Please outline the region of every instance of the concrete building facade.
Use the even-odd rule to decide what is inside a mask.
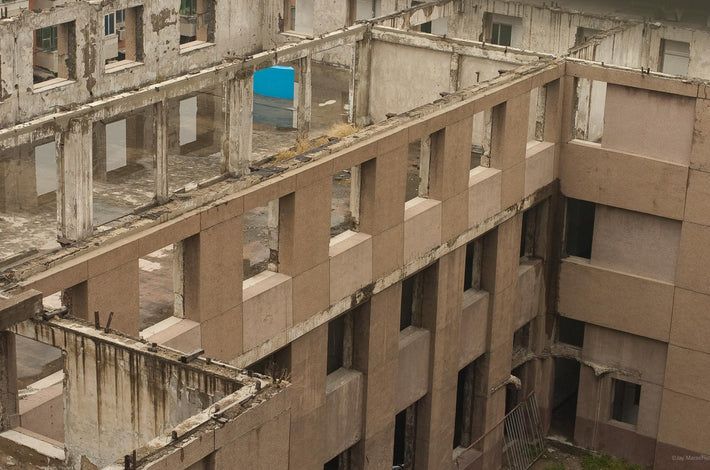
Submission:
[[[171,6],[162,0],[151,4],[68,2],[61,6],[20,10],[2,21],[0,49],[0,218],[2,241],[0,316],[2,360],[0,457],[59,468],[262,469],[496,469],[505,466],[513,436],[506,419],[533,396],[539,432],[660,469],[707,468],[709,458],[710,270],[710,108],[702,47],[708,25],[685,24],[698,15],[690,3],[671,26],[664,17],[652,28],[632,10],[614,15],[583,11],[584,1],[554,8],[531,2],[472,1],[404,2],[258,2],[258,8],[235,2],[186,1]],[[254,72],[274,65],[292,65],[295,71],[294,129],[255,124]],[[56,348],[58,369],[21,388],[21,340]],[[59,66],[30,61],[29,51],[53,53]],[[622,40],[639,46],[624,58],[613,45]],[[679,43],[692,30],[687,56]]]

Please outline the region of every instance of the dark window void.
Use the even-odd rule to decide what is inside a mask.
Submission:
[[[328,324],[328,341],[327,364],[327,374],[334,372],[341,367],[348,368],[352,367],[352,333],[353,329],[351,312],[348,312],[332,320]]]
[[[416,402],[409,407],[396,415],[395,424],[394,450],[393,457],[393,469],[410,469],[414,468],[416,428]]]
[[[530,323],[528,323],[523,326],[514,332],[513,339],[513,352],[529,349],[530,345]]]
[[[470,289],[480,290],[481,286],[482,249],[483,245],[481,240],[474,240],[466,245],[464,282],[463,291]]]
[[[520,244],[520,257],[531,257],[535,255],[536,233],[537,232],[538,206],[526,210],[523,215]]]
[[[343,452],[328,462],[324,466],[324,470],[350,470],[351,466],[350,449],[348,449]]]
[[[580,321],[560,316],[558,319],[558,341],[567,344],[579,347],[583,347],[585,323]]]
[[[291,362],[291,349],[289,345],[265,357],[249,366],[248,370],[281,380],[289,380],[290,376]]]
[[[459,371],[458,376],[455,424],[453,448],[462,447],[469,447],[473,442],[474,405],[475,399],[476,362],[473,362],[468,365]]]
[[[575,256],[590,259],[591,255],[594,226],[595,212],[595,203],[569,198],[567,199],[566,222],[566,254],[570,256]]]
[[[423,287],[423,272],[420,272],[402,281],[401,309],[400,314],[400,331],[410,326],[419,326],[421,322]]]
[[[613,378],[613,384],[612,415],[612,419],[634,425],[637,425],[641,389],[640,385]]]

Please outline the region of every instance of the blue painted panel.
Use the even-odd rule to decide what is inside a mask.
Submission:
[[[293,67],[281,66],[275,66],[258,71],[254,73],[254,93],[257,94],[277,98],[290,99],[294,99],[294,89],[295,73]]]

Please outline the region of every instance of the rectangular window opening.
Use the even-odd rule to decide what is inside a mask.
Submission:
[[[336,236],[348,230],[357,230],[357,215],[359,204],[359,191],[360,167],[358,166],[349,169],[343,170],[333,175],[331,207],[331,237]]]
[[[76,79],[76,46],[75,21],[41,28],[34,31],[33,38],[34,45],[33,50],[33,81],[35,85],[57,79],[72,80]]]
[[[474,436],[475,428],[474,424],[475,416],[474,411],[475,401],[476,372],[477,362],[473,361],[458,372],[455,425],[453,447],[455,449],[459,447],[468,448],[474,441]]]
[[[279,380],[289,381],[291,377],[290,373],[291,369],[291,347],[288,345],[248,366],[247,369],[253,372]]]
[[[249,279],[264,271],[278,271],[278,242],[279,220],[279,200],[273,200],[265,205],[250,210],[244,213],[243,218],[243,280]]]
[[[559,342],[578,347],[583,348],[585,323],[580,321],[561,316],[559,316],[557,323],[557,339]]]
[[[547,88],[543,86],[544,87],[539,87],[531,91],[528,123],[528,147],[544,140],[544,131]]]
[[[407,170],[406,179],[406,195],[405,202],[418,197],[428,197],[429,168],[431,152],[431,137],[426,137],[409,143],[408,150]]]
[[[519,353],[523,353],[530,349],[530,341],[531,337],[530,333],[531,327],[531,323],[529,322],[514,332],[513,339],[513,354]]]
[[[18,413],[22,428],[59,443],[64,443],[64,407],[63,400],[64,360],[61,349],[20,335],[14,335],[17,373],[17,387],[19,398],[19,404]]]
[[[597,29],[583,27],[579,26],[577,30],[575,38],[575,46],[579,46],[584,44],[588,42],[591,38],[603,32]]]
[[[476,113],[473,118],[473,126],[471,152],[471,159],[470,170],[479,166],[490,167],[491,134],[492,130],[492,114],[491,110],[487,110]]]
[[[222,140],[224,129],[225,114],[223,110],[223,87],[211,87],[181,98],[168,101],[168,193],[187,192],[198,188],[200,184],[220,177],[225,169],[222,150]]]
[[[112,12],[104,16],[103,60],[106,66],[106,71],[116,70],[131,63],[143,61],[143,6],[138,6]]]
[[[42,251],[55,249],[61,247],[57,241],[57,205],[58,171],[56,145],[54,139],[0,150],[0,175],[2,175],[0,197],[0,261],[20,258]]]
[[[518,17],[490,13],[486,11],[483,18],[483,38],[486,42],[503,46],[522,47],[522,18]]]
[[[680,76],[687,76],[690,62],[690,44],[685,42],[676,41],[665,39],[661,39],[660,70],[663,73]]]
[[[215,0],[181,0],[179,12],[179,28],[180,36],[179,43],[182,51],[186,46],[196,43],[213,43],[215,39]]]
[[[183,317],[182,272],[183,267],[182,258],[182,244],[171,244],[144,256],[139,259],[139,302],[140,322],[139,327],[141,331],[173,316]]]
[[[641,385],[617,379],[612,379],[612,419],[618,421],[633,425],[637,425],[641,391]]]
[[[326,463],[323,468],[325,470],[351,470],[352,467],[351,462],[351,448],[344,450],[343,452]]]
[[[102,226],[154,203],[156,189],[154,157],[155,153],[155,138],[153,122],[153,107],[147,107],[135,111],[128,115],[110,122],[97,121],[93,123],[92,136],[93,210],[94,227]]]
[[[421,326],[422,320],[424,277],[424,270],[417,273],[402,281],[401,307],[400,316],[400,331],[410,326]]]
[[[417,404],[416,402],[396,415],[395,420],[394,453],[393,451],[393,469],[401,470],[414,468],[416,439],[416,422]]]
[[[565,249],[567,255],[591,259],[592,245],[594,229],[595,211],[596,203],[571,198],[567,198],[566,210]]]
[[[596,143],[601,143],[603,133],[607,83],[583,78],[578,78],[576,90],[577,98],[577,106],[575,114],[575,119],[574,138]]]
[[[482,239],[477,239],[470,242],[466,245],[464,283],[463,290],[465,291],[470,289],[477,290],[481,289],[482,252],[483,247],[483,243]]]
[[[353,321],[352,312],[347,312],[332,320],[328,324],[328,339],[327,362],[327,374],[331,374],[340,368],[351,368],[353,356]]]
[[[530,258],[535,256],[535,249],[538,220],[538,214],[537,207],[533,207],[524,212],[521,231],[520,250],[520,258]]]

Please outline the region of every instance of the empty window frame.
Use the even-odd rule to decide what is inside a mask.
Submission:
[[[544,86],[531,90],[528,123],[528,146],[544,140],[545,111],[546,103],[547,88]]]
[[[408,147],[408,154],[406,178],[406,193],[405,202],[418,197],[427,197],[428,193],[428,183],[431,148],[431,137],[426,137],[410,143]]]
[[[56,240],[57,234],[57,200],[58,178],[55,141],[52,140],[44,143],[28,144],[6,149],[0,151],[0,260],[5,260],[22,257],[40,251],[54,249],[60,246]]]
[[[417,404],[416,402],[396,415],[395,420],[395,430],[393,454],[393,469],[401,470],[414,468],[416,444],[416,438]]]
[[[482,239],[477,239],[470,242],[466,245],[464,283],[463,290],[465,291],[469,289],[480,290],[481,288],[482,253],[483,247],[483,243]]]
[[[579,26],[577,30],[575,37],[575,46],[579,46],[587,42],[594,36],[601,33],[603,31],[596,29],[583,27]]]
[[[676,41],[665,39],[661,39],[660,64],[660,71],[667,74],[682,76],[687,76],[690,62],[690,44],[685,42]]]
[[[424,291],[424,270],[417,273],[402,281],[401,307],[400,314],[400,331],[410,326],[420,326],[422,323],[422,316]]]
[[[520,249],[520,258],[529,258],[535,256],[535,250],[537,234],[538,230],[540,206],[539,205],[529,209],[523,213],[523,217],[521,230]]]
[[[612,402],[611,419],[633,425],[637,424],[640,400],[641,392],[641,385],[618,379],[612,379]]]
[[[328,324],[328,337],[327,360],[327,374],[331,374],[340,368],[352,368],[353,342],[353,321],[352,312],[347,312],[332,320]]]
[[[562,343],[578,347],[583,347],[584,337],[585,323],[580,321],[560,316],[559,315],[557,322],[557,340]]]
[[[112,12],[104,16],[103,56],[107,71],[127,62],[141,62],[144,56],[143,45],[143,25],[142,21],[143,7],[138,6]]]
[[[76,48],[75,25],[74,21],[36,29],[33,34],[34,47],[33,52],[33,84],[37,84],[58,78],[69,80],[75,79],[76,71]]]
[[[485,13],[483,20],[483,39],[487,42],[503,46],[521,47],[522,42],[522,18],[516,17],[489,13]]]
[[[357,227],[359,200],[360,167],[359,166],[344,170],[333,175],[333,179],[331,199],[331,237],[336,236],[348,230],[355,230]]]
[[[180,37],[179,41],[182,51],[186,47],[195,43],[213,43],[215,36],[215,0],[180,0],[180,11],[179,25]]]
[[[308,0],[285,0],[285,5],[284,10],[285,14],[284,23],[284,30],[307,34],[313,34],[313,21],[314,17],[313,2]]]
[[[577,106],[575,115],[574,138],[597,143],[601,142],[603,134],[607,84],[604,82],[586,79],[580,77],[577,81],[576,94],[577,92]]]
[[[349,470],[352,468],[351,463],[351,449],[349,448],[344,451],[340,454],[329,461],[324,465],[323,470]]]
[[[596,203],[571,198],[567,198],[566,209],[565,248],[566,255],[590,259],[591,255],[594,229],[595,211]]]
[[[265,205],[250,210],[244,213],[243,218],[243,279],[245,280],[267,270],[278,271],[278,264],[279,200],[272,200]]]
[[[141,331],[174,315],[181,316],[183,312],[182,297],[182,251],[179,244],[175,245],[171,244],[140,258],[139,263],[139,300],[140,322],[139,327]]]
[[[476,427],[474,426],[475,410],[474,408],[476,403],[475,396],[477,360],[469,364],[459,371],[457,385],[456,412],[454,434],[453,448],[461,447],[465,448],[470,447],[476,437],[474,435]]]
[[[514,332],[513,339],[513,354],[526,351],[530,348],[530,343],[531,337],[530,333],[531,327],[531,322],[529,322]]]
[[[290,380],[291,362],[291,345],[286,346],[248,366],[247,369],[253,372],[280,380]]]
[[[100,226],[153,204],[155,193],[155,179],[154,150],[155,146],[152,107],[137,110],[121,119],[105,123],[101,121],[94,122],[92,134],[93,210],[94,226]]]
[[[490,161],[491,140],[492,126],[492,110],[486,110],[475,114],[473,120],[473,125],[470,168],[473,169],[479,166],[490,167]]]

